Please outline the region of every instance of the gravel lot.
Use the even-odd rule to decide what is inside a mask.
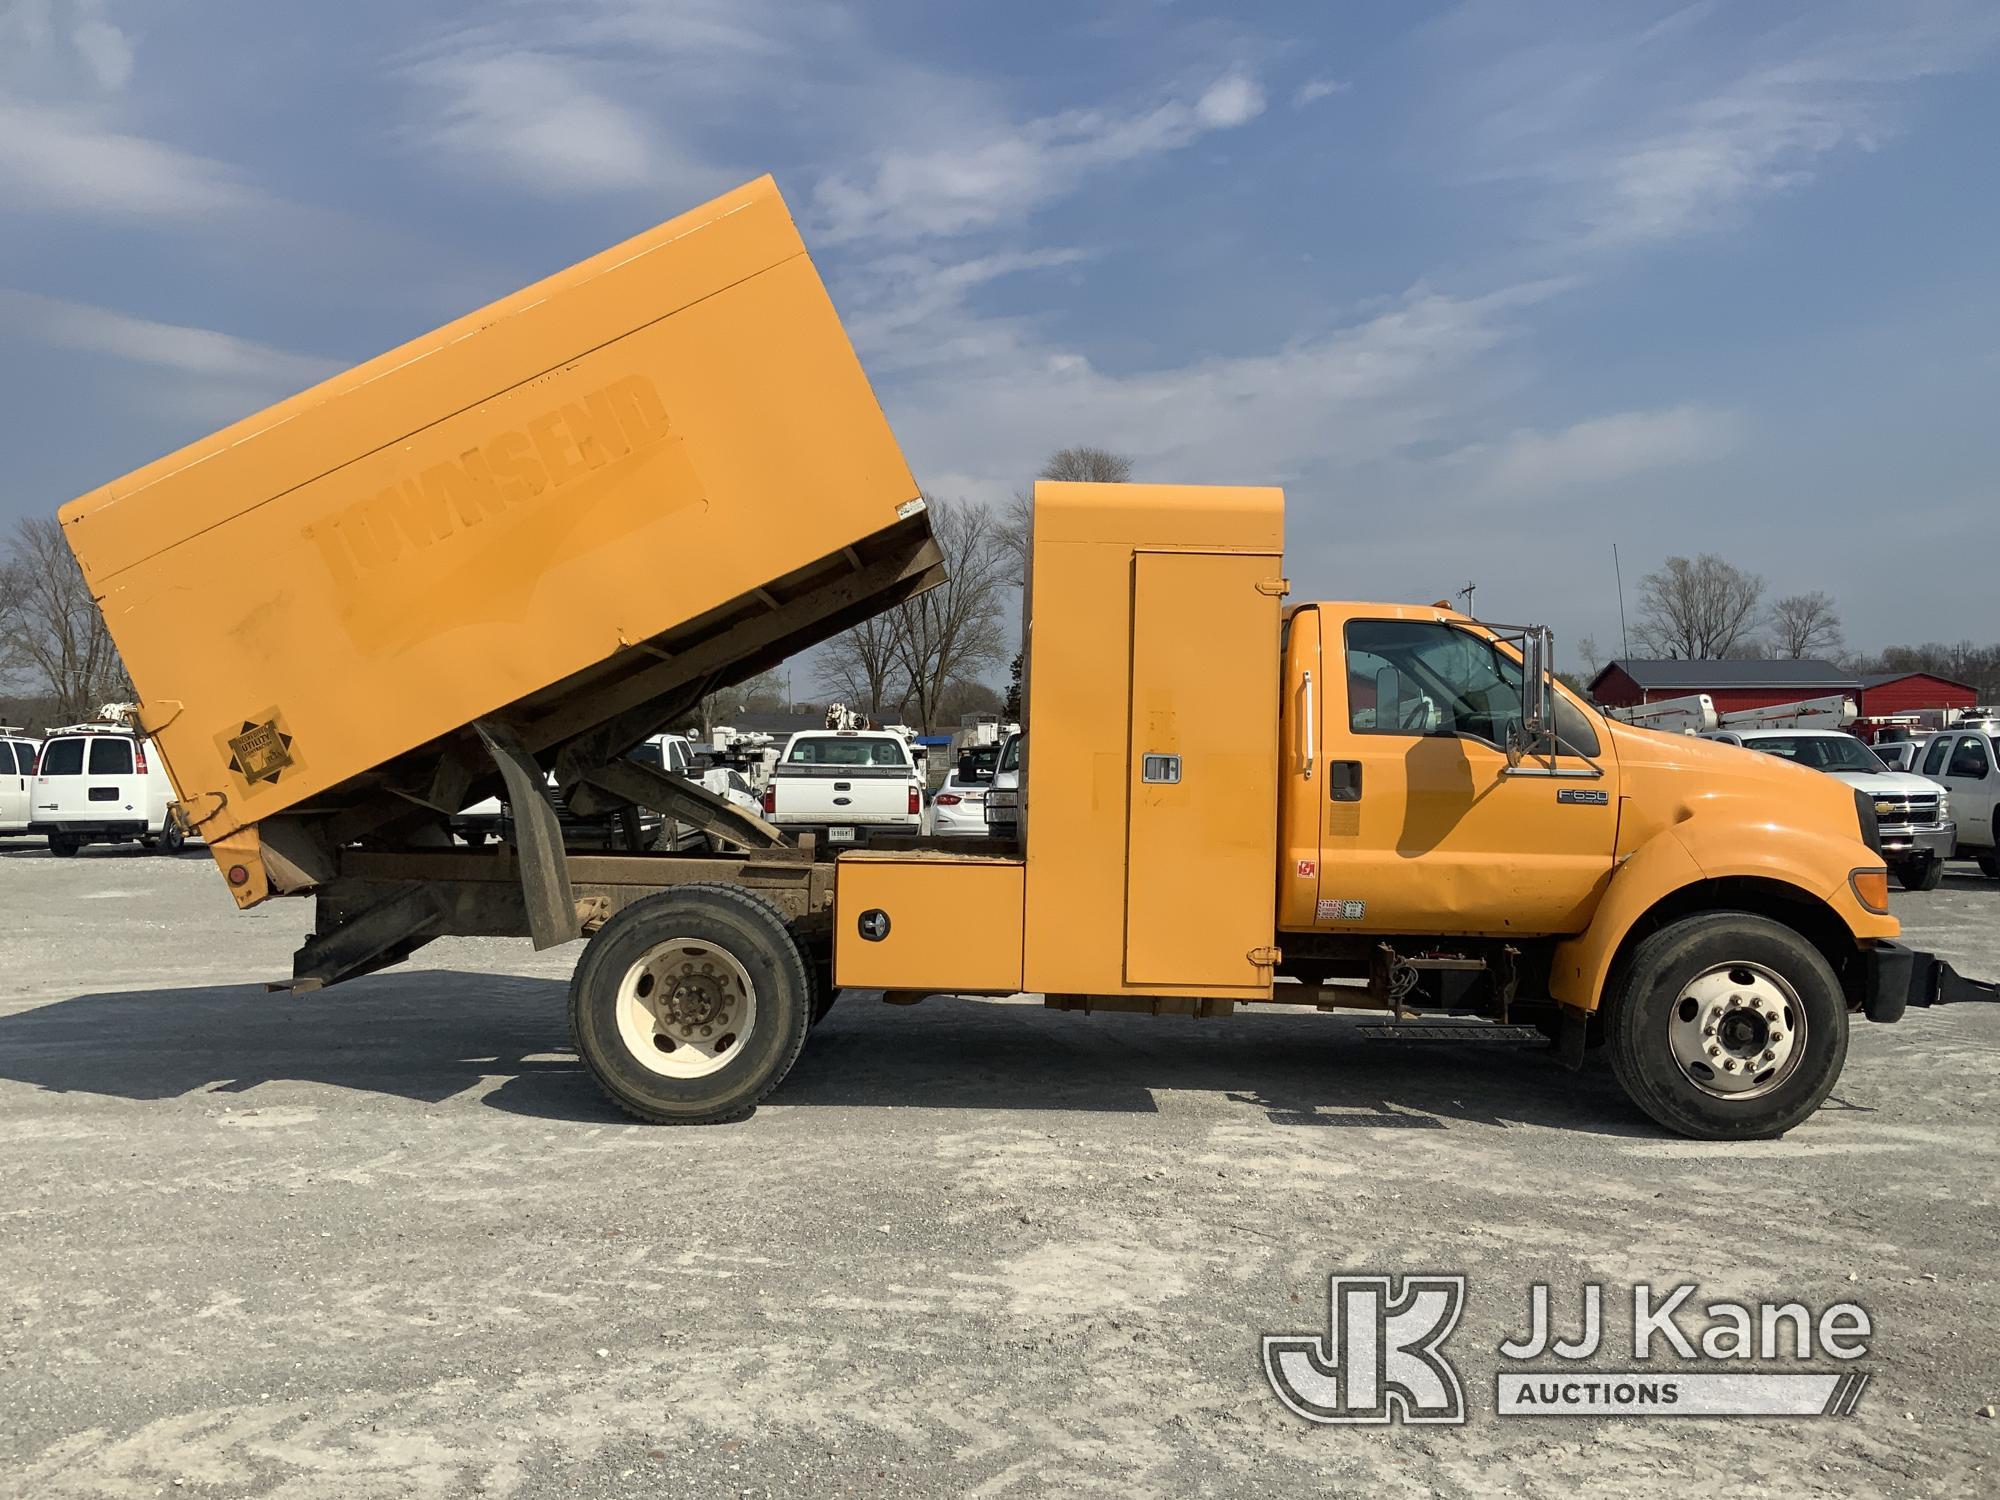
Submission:
[[[1227,1022],[1055,1015],[1030,1002],[934,1001],[910,1010],[845,996],[774,1101],[737,1126],[669,1131],[629,1125],[602,1102],[568,1050],[562,1000],[576,947],[535,956],[524,942],[441,941],[408,966],[303,1000],[265,994],[310,918],[302,902],[235,913],[208,858],[94,849],[65,862],[23,839],[0,844],[0,1491],[27,1496],[791,1495],[1294,1494],[1992,1494],[2000,1484],[2000,1337],[1995,1337],[2000,1007],[1964,1007],[1856,1029],[1845,1079],[1826,1109],[1783,1141],[1726,1148],[1662,1137],[1625,1103],[1604,1071],[1565,1075],[1533,1048],[1371,1044],[1347,1020],[1286,1011]],[[1746,1299],[1863,1302],[1875,1319],[1867,1396],[1850,1419],[1496,1419],[1495,1345],[1524,1327],[1527,1284],[1551,1281],[1566,1326],[1581,1283],[1645,1280]],[[1464,1270],[1473,1290],[1451,1346],[1473,1413],[1464,1428],[1312,1428],[1279,1408],[1259,1370],[1259,1334],[1324,1329],[1329,1272]],[[2000,887],[1959,866],[1938,893],[1895,897],[1908,932],[1977,977],[2000,978]]]

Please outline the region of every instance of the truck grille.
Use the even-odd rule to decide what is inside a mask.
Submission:
[[[1874,806],[1880,826],[1889,827],[1935,823],[1938,819],[1939,797],[1935,794],[1882,793],[1874,798]]]

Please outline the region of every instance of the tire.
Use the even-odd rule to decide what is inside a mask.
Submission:
[[[1989,878],[2000,879],[2000,853],[1994,853],[1977,857],[1977,865],[1981,872]]]
[[[617,912],[587,944],[569,987],[572,1032],[579,1054],[606,1095],[625,1112],[653,1124],[700,1124],[741,1118],[773,1090],[795,1063],[808,1029],[813,997],[812,978],[783,915],[768,902],[734,887],[693,883],[643,899]]]
[[[170,820],[164,824],[152,845],[154,852],[164,855],[171,856],[179,854],[185,846],[185,834],[179,825]]]
[[[57,857],[75,857],[84,842],[79,834],[56,832],[48,835],[48,844],[51,855]]]
[[[1940,885],[1944,871],[1943,861],[1936,858],[1924,858],[1901,862],[1894,867],[1894,873],[1901,887],[1906,891],[1927,892],[1936,890]]]
[[[1771,919],[1740,912],[1718,912],[1683,919],[1642,940],[1613,983],[1607,1025],[1613,1072],[1632,1101],[1658,1124],[1680,1135],[1709,1140],[1745,1140],[1778,1137],[1814,1112],[1838,1080],[1848,1043],[1848,1016],[1842,988],[1826,958],[1802,934]]]

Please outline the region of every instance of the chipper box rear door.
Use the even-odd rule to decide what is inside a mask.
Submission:
[[[734,683],[937,580],[938,555],[917,488],[775,185],[763,178],[73,501],[60,518],[130,671],[193,828],[210,841],[241,905],[331,879],[342,850],[435,842],[443,818],[501,786],[478,725],[544,768],[612,761],[711,691]]]

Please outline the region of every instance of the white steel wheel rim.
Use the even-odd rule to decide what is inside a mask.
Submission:
[[[618,989],[617,1020],[621,1038],[631,1056],[644,1068],[671,1079],[695,1079],[715,1073],[737,1057],[754,1030],[757,1009],[754,985],[742,964],[724,948],[700,938],[678,938],[657,944],[628,969]]]
[[[1763,1096],[1781,1087],[1796,1071],[1804,1055],[1807,1025],[1804,1008],[1791,984],[1768,966],[1737,960],[1707,969],[1683,987],[1669,1013],[1667,1023],[1672,1054],[1683,1075],[1706,1095],[1743,1102]]]

